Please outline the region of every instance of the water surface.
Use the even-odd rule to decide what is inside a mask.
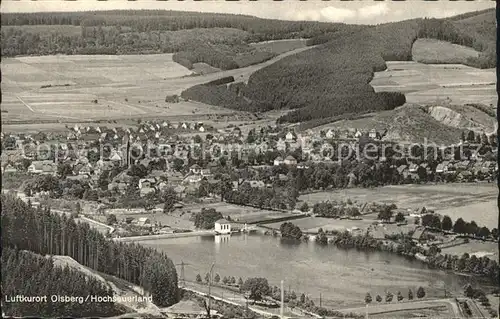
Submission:
[[[444,297],[445,289],[456,293],[460,292],[464,284],[470,281],[475,282],[473,277],[462,277],[440,270],[430,269],[424,264],[416,260],[409,260],[387,252],[364,252],[353,249],[345,250],[330,246],[320,246],[313,242],[292,242],[269,236],[252,235],[192,237],[140,242],[141,244],[164,251],[177,264],[183,261],[188,264],[185,268],[185,279],[194,281],[198,273],[204,278],[211,264],[215,262],[214,274],[218,273],[222,279],[225,276],[243,277],[266,277],[271,284],[279,286],[280,279],[285,281],[285,289],[292,289],[298,293],[305,292],[318,304],[321,296],[323,306],[338,307],[362,303],[366,293],[385,295],[386,290],[395,294],[400,290],[407,297],[409,287],[415,291],[418,286],[423,286],[429,296]]]

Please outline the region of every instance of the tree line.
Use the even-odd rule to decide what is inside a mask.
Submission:
[[[308,38],[314,35],[349,28],[346,24],[304,21],[288,21],[257,18],[252,16],[216,13],[208,13],[165,10],[111,10],[109,11],[68,12],[28,13],[2,13],[2,26],[39,25],[108,26],[115,26],[126,27],[139,32],[165,30],[175,31],[180,30],[202,28],[232,28],[246,31],[254,35],[252,41],[262,41],[293,38]]]
[[[447,231],[452,231],[457,234],[463,234],[475,236],[481,238],[488,238],[491,236],[494,240],[498,240],[498,228],[493,228],[490,230],[487,226],[479,227],[473,219],[471,222],[466,222],[461,218],[459,218],[453,223],[450,217],[446,215],[441,219],[439,215],[433,214],[425,214],[421,219],[422,226],[430,227],[436,229]]]
[[[416,293],[416,297],[419,299],[424,298],[426,294],[424,288],[420,286],[420,287],[417,288]],[[389,291],[387,291],[385,295],[385,302],[392,302],[394,298],[394,294]],[[364,300],[366,304],[370,304],[373,300],[373,299],[370,293],[366,293]],[[398,302],[403,301],[405,298],[400,290],[396,294],[396,298]],[[414,294],[413,292],[410,288],[408,291],[408,300],[413,300],[414,298]],[[375,300],[380,304],[383,300],[382,296],[379,293],[375,298]]]
[[[155,53],[180,52],[176,58],[184,65],[200,62],[208,63],[215,67],[227,69],[260,62],[269,58],[270,54],[252,49],[247,43],[271,40],[298,38],[306,38],[319,34],[350,28],[346,25],[316,22],[271,20],[239,15],[151,10],[141,10],[121,11],[67,13],[41,13],[36,15],[29,13],[14,13],[2,14],[2,56],[27,55],[70,54],[106,54]],[[31,28],[22,28],[36,25],[55,26],[48,32],[38,32]],[[206,41],[207,31],[222,35],[215,41]],[[243,58],[234,58],[237,54],[242,53],[246,52]],[[238,32],[238,36],[226,31],[231,29]],[[75,28],[80,28],[80,32],[75,32]]]
[[[1,255],[2,277],[2,295],[12,298],[17,295],[28,296],[47,296],[47,302],[2,302],[2,310],[7,316],[22,317],[72,317],[76,315],[83,317],[105,317],[114,316],[122,313],[113,302],[98,303],[94,302],[51,302],[51,296],[70,296],[84,298],[89,295],[112,298],[114,294],[113,290],[95,278],[87,276],[81,272],[69,268],[69,266],[62,267],[54,265],[53,260],[30,252],[4,246]]]
[[[154,303],[160,306],[166,306],[174,304],[178,300],[177,275],[173,262],[164,254],[153,249],[134,244],[117,243],[106,239],[102,234],[92,228],[86,223],[77,223],[73,218],[52,213],[49,208],[38,207],[34,208],[11,195],[1,195],[2,210],[1,215],[2,247],[14,247],[21,250],[28,250],[41,255],[62,255],[71,257],[83,265],[98,271],[118,277],[141,286],[152,295]]]
[[[497,261],[484,256],[479,258],[474,255],[465,254],[460,257],[455,255],[446,254],[442,254],[439,248],[433,245],[428,251],[421,247],[417,246],[415,242],[411,239],[411,235],[400,235],[393,238],[391,242],[385,244],[383,240],[378,240],[374,238],[368,233],[355,235],[347,231],[342,232],[336,231],[331,231],[328,234],[320,228],[316,237],[316,242],[323,245],[330,244],[343,248],[354,248],[362,250],[388,251],[399,255],[412,257],[418,253],[427,257],[427,264],[432,267],[451,270],[462,273],[474,274],[482,276],[495,283],[498,281],[499,271],[499,265]]]

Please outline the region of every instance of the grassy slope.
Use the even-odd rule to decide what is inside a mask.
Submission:
[[[412,48],[412,55],[413,61],[428,64],[465,64],[470,57],[475,58],[479,56],[479,52],[471,48],[439,40],[431,39],[418,39],[414,44]]]
[[[141,295],[141,288],[123,280],[110,275],[100,273],[90,268],[83,266],[72,258],[67,256],[53,255],[52,257],[55,265],[62,267],[68,266],[72,269],[79,271],[86,275],[87,277],[95,279],[102,282],[112,289],[114,294],[117,296],[128,298],[136,298]],[[138,313],[146,313],[154,315],[161,315],[160,309],[152,303],[148,302],[140,303],[132,301],[117,302],[119,304]]]
[[[388,133],[385,138],[388,140],[410,142],[424,142],[424,138],[429,142],[439,144],[446,144],[457,143],[461,136],[461,129],[444,125],[428,114],[425,108],[412,105],[405,105],[394,110],[381,112],[371,117],[349,121],[342,121],[321,127],[321,129],[326,129],[330,127],[347,128],[351,127],[366,130],[372,129],[383,130],[387,129]]]

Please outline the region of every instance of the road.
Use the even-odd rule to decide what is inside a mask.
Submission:
[[[223,301],[231,304],[236,305],[243,307],[247,306],[247,301],[241,293],[237,292],[218,286],[211,286],[211,294],[214,299]],[[279,316],[280,308],[266,308],[257,306],[253,306],[249,305],[248,308],[253,311],[266,317]],[[184,289],[206,296],[208,292],[208,286],[204,284],[200,284],[193,282],[187,282],[187,280],[184,284]],[[286,306],[284,309],[284,318],[304,318],[304,315],[300,314],[296,311],[293,311]]]
[[[472,313],[472,318],[485,318],[488,317],[484,315],[481,310],[477,305],[475,301],[471,299],[465,299],[466,302],[468,306]]]
[[[164,234],[139,236],[125,237],[113,238],[114,241],[127,242],[141,241],[150,240],[164,239],[171,238],[192,237],[210,235],[215,235],[215,232],[211,230],[206,230],[208,231],[197,231],[181,233]]]

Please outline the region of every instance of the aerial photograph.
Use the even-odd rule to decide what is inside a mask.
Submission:
[[[2,318],[199,318],[208,319],[375,318],[499,318],[499,224],[497,88],[497,10],[494,1],[220,1],[101,1],[3,0],[1,6],[1,298]]]

